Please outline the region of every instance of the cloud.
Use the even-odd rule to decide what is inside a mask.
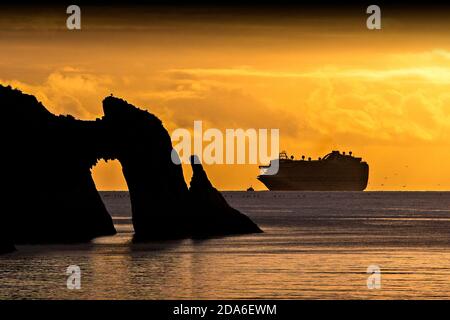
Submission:
[[[45,81],[39,84],[28,83],[17,80],[0,80],[0,83],[18,88],[27,93],[35,95],[50,111],[56,114],[70,114],[81,119],[92,119],[102,114],[101,103],[102,99],[108,94],[109,90],[113,83],[113,79],[108,76],[96,75],[80,71],[79,69],[68,66],[49,74]]]
[[[433,91],[414,92],[403,89],[395,91],[393,83],[380,83],[364,88],[361,93],[360,83],[356,84],[349,82],[344,85],[330,81],[326,84],[318,85],[305,102],[305,117],[310,128],[315,128],[321,135],[332,136],[336,139],[343,137],[359,144],[392,144],[427,143],[441,140],[441,132],[445,128],[450,130],[450,124],[445,118],[439,117],[443,107],[442,97],[434,95]]]
[[[172,69],[167,71],[178,76],[215,77],[254,77],[269,78],[300,79],[351,79],[370,80],[370,81],[391,79],[418,80],[423,80],[441,83],[450,83],[450,67],[415,67],[383,69],[342,69],[330,67],[326,68],[321,68],[311,72],[294,72],[271,70],[260,70],[247,67],[238,67],[234,68],[212,68],[204,69],[200,68],[188,69]]]
[[[136,96],[137,105],[146,106],[153,106],[148,109],[160,116],[172,130],[179,127],[191,129],[195,120],[202,120],[207,126],[221,129],[230,128],[253,128],[257,129],[264,128],[279,128],[288,135],[294,135],[299,131],[295,115],[291,111],[280,109],[266,103],[259,97],[248,93],[245,89],[235,85],[207,79],[200,79],[193,77],[175,77],[169,79],[164,85],[160,85],[157,90],[139,92]]]
[[[244,114],[243,119],[254,117],[273,119],[272,124],[277,123],[280,128],[290,128],[281,135],[294,141],[304,139],[320,141],[337,141],[361,145],[378,144],[407,145],[413,143],[444,143],[450,129],[448,84],[450,83],[450,67],[437,64],[429,65],[418,63],[418,65],[383,69],[369,68],[329,67],[303,72],[257,69],[252,67],[171,69],[166,72],[174,77],[198,83],[215,82],[214,90],[211,96],[204,95],[204,99],[210,103],[216,96],[218,101],[229,95],[224,93],[223,88],[227,88],[228,92],[233,92],[231,87],[242,88],[235,91],[235,102],[244,96],[253,97],[254,101],[247,105],[256,105],[255,101],[271,107],[255,113],[256,107],[246,114],[245,104],[235,103]],[[441,59],[450,59],[450,53],[441,50],[420,54]],[[218,111],[212,120],[216,123],[220,119],[232,119],[234,115]],[[206,108],[200,105],[198,109],[203,116],[208,113]],[[275,116],[272,111],[286,114],[285,118],[279,115]],[[226,106],[218,105],[219,110]]]
[[[111,92],[159,116],[170,130],[181,127],[191,128],[194,120],[202,120],[207,126],[217,128],[279,128],[282,138],[294,141],[343,141],[360,145],[369,143],[382,144],[434,143],[445,140],[450,130],[450,96],[447,92],[447,86],[450,79],[450,69],[433,65],[420,65],[415,67],[388,68],[384,69],[329,67],[303,72],[261,69],[244,66],[225,68],[174,68],[144,76],[95,74],[75,66],[66,66],[50,73],[42,83],[34,84],[13,80],[3,80],[2,83],[10,84],[35,95],[54,113],[71,114],[82,119],[92,119],[102,115],[101,100]],[[449,58],[447,51],[433,51],[426,55]]]

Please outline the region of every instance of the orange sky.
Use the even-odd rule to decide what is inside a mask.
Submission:
[[[32,13],[13,10],[3,15],[0,25],[0,83],[10,84],[36,96],[55,114],[69,113],[81,119],[93,119],[102,115],[101,100],[111,93],[160,116],[169,132],[178,127],[192,129],[194,120],[203,120],[205,128],[280,128],[281,148],[298,157],[304,154],[316,158],[333,150],[352,151],[370,164],[369,190],[450,190],[450,24],[444,14],[414,14],[392,10],[382,11],[382,31],[366,30],[364,10],[336,15],[290,11],[270,15],[266,12],[242,12],[223,14],[213,10],[162,10],[155,12],[150,8],[112,9],[82,8],[82,31],[65,31],[66,10],[62,7],[34,9]],[[258,189],[266,189],[255,179],[259,169],[254,165],[217,165],[206,168],[216,188],[227,190],[241,190],[251,185]],[[94,168],[94,177],[98,188],[104,190],[127,189],[118,162],[101,163]],[[186,179],[190,179],[190,170],[185,170]]]

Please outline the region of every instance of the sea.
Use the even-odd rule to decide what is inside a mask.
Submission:
[[[101,196],[113,218],[118,235],[98,238],[87,244],[18,246],[18,252],[0,256],[0,299],[433,299],[450,298],[450,192],[230,192],[222,192],[229,204],[251,217],[265,232],[260,234],[221,237],[205,240],[183,240],[132,244],[131,202],[127,192],[101,192]],[[79,272],[75,281],[71,272],[75,266]]]

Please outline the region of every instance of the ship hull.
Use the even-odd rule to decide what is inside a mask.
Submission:
[[[367,188],[369,169],[367,163],[364,162],[350,165],[311,163],[306,161],[296,165],[282,165],[280,162],[280,169],[276,175],[262,175],[258,176],[258,180],[262,182],[269,190],[278,191],[362,191]]]

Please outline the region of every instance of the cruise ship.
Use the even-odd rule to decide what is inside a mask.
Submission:
[[[261,171],[257,179],[263,183],[269,190],[278,191],[363,191],[367,187],[369,171],[369,165],[359,157],[354,157],[351,151],[348,154],[337,151],[333,151],[319,160],[306,159],[303,155],[301,160],[295,160],[293,156],[288,157],[286,152],[281,152],[278,159],[271,161],[269,165],[259,167]],[[278,171],[275,170],[278,164]]]

